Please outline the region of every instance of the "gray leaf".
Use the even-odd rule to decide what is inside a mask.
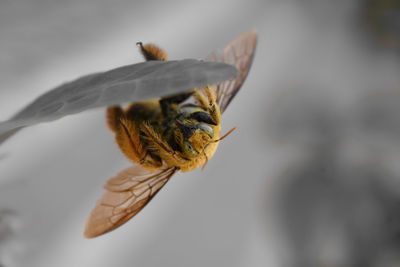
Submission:
[[[89,109],[145,100],[178,93],[190,89],[220,82],[235,76],[237,71],[234,66],[218,62],[207,62],[191,59],[176,61],[151,61],[120,67],[106,72],[87,75],[62,85],[44,94],[23,109],[8,121],[0,123],[0,143],[16,132],[22,127],[53,120]]]

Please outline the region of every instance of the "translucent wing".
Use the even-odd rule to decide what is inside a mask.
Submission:
[[[217,102],[222,113],[224,111],[240,88],[244,81],[247,75],[252,62],[257,40],[257,33],[254,31],[242,33],[227,45],[221,53],[214,52],[204,59],[207,61],[213,61],[222,62],[234,65],[239,69],[236,79],[230,79],[215,86],[214,88],[217,94]]]
[[[114,177],[108,180],[104,187],[106,191],[101,198],[96,204],[88,218],[85,229],[84,236],[88,238],[92,238],[101,235],[118,227],[127,221],[140,211],[152,198],[177,170],[177,168],[169,168],[165,167],[155,171],[150,171],[145,169],[139,165],[134,165],[124,170]]]

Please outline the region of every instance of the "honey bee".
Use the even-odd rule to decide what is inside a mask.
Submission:
[[[138,213],[168,181],[177,171],[186,172],[205,165],[215,152],[219,142],[234,130],[234,128],[221,137],[220,132],[221,115],[227,107],[240,88],[246,77],[252,61],[257,39],[257,32],[251,31],[240,35],[225,47],[222,53],[213,53],[207,57],[205,61],[219,61],[235,65],[239,71],[237,77],[219,84],[191,90],[177,95],[130,104],[126,109],[119,106],[108,107],[106,111],[106,122],[111,131],[115,133],[116,142],[125,156],[132,161],[134,165],[122,171],[112,178],[108,180],[104,187],[106,191],[97,203],[90,214],[85,227],[84,236],[88,238],[95,237],[117,228]],[[150,44],[144,45],[139,42],[138,47],[146,60],[169,60],[166,52],[157,46]]]

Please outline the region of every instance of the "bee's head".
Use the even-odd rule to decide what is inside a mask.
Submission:
[[[214,130],[209,124],[201,122],[202,123],[194,123],[190,121],[181,121],[177,120],[176,123],[178,132],[176,130],[175,138],[183,153],[189,157],[192,158],[196,157],[202,152],[204,148],[210,141],[214,136]]]

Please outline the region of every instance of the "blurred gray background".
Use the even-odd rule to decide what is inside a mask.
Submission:
[[[391,267],[400,265],[400,7],[399,0],[330,1],[326,0],[195,1],[112,1],[76,0],[64,1],[38,0],[1,0],[0,5],[0,120],[5,120],[38,95],[64,82],[86,74],[142,61],[135,45],[137,41],[157,43],[167,51],[172,59],[201,58],[217,48],[221,48],[241,32],[255,29],[260,33],[255,59],[247,80],[223,117],[223,133],[237,125],[237,130],[221,143],[218,151],[205,170],[176,175],[141,213],[118,230],[92,240],[83,239],[82,234],[86,218],[100,195],[105,181],[131,163],[122,156],[104,122],[104,110],[98,109],[25,129],[0,146],[0,266],[192,266]]]

